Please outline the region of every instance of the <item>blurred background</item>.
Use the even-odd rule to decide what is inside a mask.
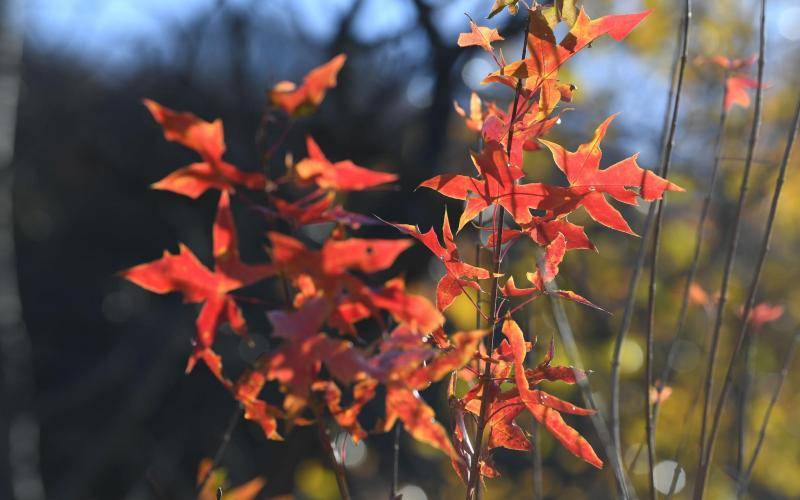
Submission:
[[[117,271],[156,257],[184,241],[203,259],[210,259],[210,230],[217,196],[207,195],[197,201],[148,189],[148,185],[191,160],[193,154],[165,141],[140,101],[146,96],[173,108],[224,120],[229,161],[245,169],[259,168],[255,137],[268,89],[279,80],[297,80],[314,66],[343,51],[349,56],[338,83],[317,114],[296,124],[286,149],[301,157],[304,133],[311,132],[331,159],[350,158],[365,166],[383,165],[401,175],[400,189],[351,196],[346,207],[423,227],[439,223],[444,199],[413,189],[434,173],[469,170],[467,151],[476,142],[453,110],[453,100],[465,105],[472,90],[505,103],[512,97],[505,89],[478,83],[493,65],[486,53],[456,47],[457,33],[468,30],[466,14],[506,35],[504,53],[514,60],[521,43],[522,19],[503,14],[484,22],[491,0],[48,0],[3,0],[0,40],[0,362],[4,392],[0,401],[0,499],[191,498],[198,462],[215,452],[235,403],[205,369],[183,375],[196,313],[176,296],[154,296],[114,276]],[[671,0],[585,1],[589,16],[656,10],[623,44],[603,38],[570,62],[561,77],[577,84],[576,98],[551,137],[572,149],[589,138],[595,126],[610,113],[621,112],[604,144],[605,165],[639,151],[642,166],[656,167],[680,12]],[[690,66],[679,119],[673,178],[688,191],[670,197],[658,301],[656,372],[663,366],[694,241],[697,215],[712,163],[723,74],[712,66]],[[739,306],[749,280],[800,79],[800,8],[795,0],[771,0],[768,5],[765,113],[729,311]],[[611,348],[620,322],[638,239],[589,226],[600,253],[571,252],[561,270],[571,288],[614,313],[609,316],[566,304],[598,404],[608,401]],[[748,439],[751,446],[800,315],[800,269],[797,265],[800,156],[792,163],[759,299],[785,306],[786,314],[758,331]],[[233,485],[261,475],[267,479],[264,497],[337,498],[336,487],[312,429],[296,429],[287,443],[267,442],[255,424],[239,423],[222,462]],[[681,344],[672,397],[662,406],[657,460],[670,460],[687,431],[690,444],[677,463],[693,476],[697,426],[689,408],[706,366],[701,353],[709,326],[707,313],[699,305],[690,309],[688,335]],[[750,490],[753,498],[800,498],[800,427],[796,422],[800,376],[796,362],[771,422]],[[711,294],[719,287],[720,268],[737,192],[752,109],[733,108],[728,121],[718,202],[714,206],[698,282]],[[755,52],[756,1],[695,2],[690,54],[747,57]],[[543,490],[548,498],[613,498],[616,493],[610,468],[598,473],[542,436]],[[408,438],[402,442],[400,478],[405,499],[460,498],[464,493],[446,459]],[[629,462],[642,440],[643,313],[647,287],[640,285],[638,306],[622,358],[623,440]],[[357,498],[383,498],[389,489],[391,436],[376,436],[365,445],[344,447],[351,487]],[[497,452],[502,478],[488,481],[487,498],[528,498],[533,496],[532,455]],[[400,266],[416,289],[431,291],[441,272],[422,248],[405,253]],[[708,498],[731,498],[735,442],[723,434]],[[258,258],[265,226],[238,216],[246,260]],[[533,307],[529,323],[542,340],[555,334],[547,307]],[[556,171],[540,152],[526,156],[526,170],[536,179]],[[460,302],[449,313],[454,326],[470,327],[474,312]],[[726,366],[735,319],[731,312],[725,327],[719,365]],[[445,391],[433,387],[425,396],[440,410],[446,410]],[[630,465],[635,484],[645,492],[644,462]],[[647,206],[625,211],[634,229],[640,228]],[[597,448],[600,444],[590,424],[571,419]],[[667,461],[657,479],[666,492],[674,464]],[[532,254],[514,258],[517,272],[533,265]],[[557,395],[579,402],[578,391],[556,389]],[[556,361],[568,364],[562,349]]]

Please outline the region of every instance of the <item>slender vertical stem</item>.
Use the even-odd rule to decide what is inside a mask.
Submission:
[[[674,335],[671,341],[666,361],[661,373],[659,387],[663,387],[669,384],[673,366],[677,352],[678,341],[682,336],[688,311],[690,292],[691,288],[695,281],[699,265],[700,256],[705,235],[705,225],[710,212],[710,208],[719,175],[725,126],[727,119],[727,110],[725,104],[728,95],[727,86],[723,85],[724,89],[720,109],[715,147],[715,156],[710,179],[701,208],[700,215],[698,219],[696,232],[697,236],[693,252],[693,256],[683,290],[679,312]],[[657,425],[660,405],[657,401],[653,408],[654,429]],[[729,76],[726,71],[725,80]]]
[[[341,461],[337,459],[336,455],[332,446],[328,429],[325,421],[323,412],[319,404],[315,402],[312,406],[314,410],[317,430],[319,440],[328,458],[335,475],[340,495],[343,500],[350,500],[350,495],[346,477],[346,472],[344,466]]]
[[[660,239],[663,222],[664,210],[667,195],[665,191],[661,200],[657,201],[656,215],[650,261],[650,274],[648,304],[648,317],[646,333],[646,372],[644,388],[646,440],[647,444],[649,481],[651,498],[657,498],[654,476],[655,456],[655,430],[653,426],[652,406],[649,400],[649,391],[653,384],[653,371],[652,367],[655,320],[656,280]],[[668,178],[674,147],[681,95],[687,58],[689,39],[689,29],[691,17],[691,0],[685,0],[684,7],[684,18],[682,36],[682,49],[679,66],[675,98],[673,105],[672,118],[665,148],[665,153],[660,171],[663,178]]]
[[[741,321],[741,327],[731,357],[721,392],[715,409],[713,422],[705,451],[704,460],[698,476],[699,486],[695,491],[695,498],[701,500],[703,493],[714,451],[715,442],[719,431],[721,415],[729,393],[733,375],[733,368],[741,351],[745,339],[748,333],[749,320],[754,305],[762,271],[768,252],[778,206],[788,166],[796,140],[797,133],[800,126],[800,100],[799,100],[779,171],[776,181],[765,229],[752,280],[749,287]],[[766,0],[761,1],[761,27],[759,52],[758,87],[756,95],[757,114],[761,108],[761,85],[763,81],[764,50],[765,40],[765,20]],[[753,143],[748,152],[748,158],[752,157]],[[756,138],[750,137],[754,144]],[[759,114],[754,118],[758,122]]]
[[[497,320],[498,306],[498,278],[501,262],[502,236],[504,224],[504,209],[495,204],[493,220],[494,246],[492,253],[492,269],[489,326],[492,330],[488,339],[488,353],[490,357],[494,347],[495,330],[499,324]],[[466,494],[466,500],[478,500],[481,495],[480,484],[480,459],[483,452],[483,436],[485,429],[490,401],[490,391],[484,390],[481,399],[480,409],[476,429],[474,454],[471,461]],[[507,155],[510,160],[513,143],[513,128],[520,102],[523,80],[519,79],[516,86],[512,108],[512,112],[509,118],[509,126],[506,148]],[[525,59],[527,52],[527,42],[531,19],[530,9],[524,33],[521,59]],[[481,382],[486,388],[491,377],[491,364],[487,359],[481,378]]]
[[[774,390],[761,424],[758,437],[750,460],[744,473],[739,479],[739,484],[737,490],[737,494],[740,498],[746,493],[751,475],[756,461],[762,448],[766,434],[766,430],[773,410],[778,400],[783,385],[787,376],[789,370],[800,339],[800,333],[796,333],[788,350],[780,373],[780,378]]]
[[[744,342],[745,344],[743,349],[744,355],[740,368],[741,372],[740,377],[740,385],[737,405],[737,445],[736,468],[736,476],[738,482],[744,472],[744,458],[746,447],[746,438],[748,410],[748,403],[753,370],[752,362],[753,356],[753,340],[752,336],[747,336]]]
[[[631,324],[635,307],[636,291],[644,267],[649,233],[655,213],[655,204],[650,204],[641,232],[640,241],[633,272],[631,276],[622,318],[618,332],[615,340],[611,363],[610,414],[610,425],[614,447],[616,451],[615,455],[610,458],[616,462],[619,468],[623,468],[621,450],[622,450],[620,418],[620,363],[622,346]],[[661,156],[663,159],[665,146],[672,114],[676,77],[681,50],[680,40],[682,31],[682,19],[678,31],[678,41],[671,67],[666,104],[664,113],[660,144]]]
[[[542,455],[541,456],[540,437],[540,425],[534,420],[532,429],[534,441],[533,452],[533,496],[534,500],[540,500],[544,499],[543,492]]]
[[[232,434],[235,428],[242,416],[242,410],[238,405],[234,411],[230,416],[222,437],[220,444],[215,453],[212,459],[212,463],[200,482],[197,483],[196,492],[198,494],[202,491],[209,479],[214,469],[218,468],[232,437]]]
[[[761,120],[766,33],[765,22],[766,0],[761,0],[760,5],[759,50],[758,58],[757,85],[755,96],[754,115],[748,145],[738,201],[727,253],[712,337],[705,379],[703,414],[701,424],[700,447],[701,451],[694,493],[695,500],[701,500],[704,493],[718,427],[718,416],[715,416],[715,423],[706,442],[706,436],[708,432],[708,418],[710,409],[713,385],[713,378],[720,335],[728,293],[729,280],[733,270],[745,200],[749,189],[749,182],[754,153],[759,134]],[[717,410],[721,414],[721,405],[724,401],[728,384],[726,379],[725,387],[721,393]],[[765,235],[765,247],[762,252],[764,258],[771,232],[771,221]],[[746,332],[749,310],[747,306],[743,318],[742,332]],[[772,203],[776,203],[782,181],[781,174]],[[758,268],[751,292],[754,296],[760,270]],[[787,147],[787,152],[791,151],[791,140]],[[774,219],[774,210],[770,210],[770,217]],[[733,360],[739,349],[735,349]],[[785,165],[781,169],[785,173]]]
[[[678,340],[682,339],[688,310],[690,289],[695,280],[699,265],[700,256],[705,234],[704,230],[718,177],[721,160],[722,143],[727,115],[725,104],[727,93],[727,87],[725,86],[721,106],[717,136],[715,143],[715,159],[710,179],[701,209],[696,231],[697,235],[692,260],[684,287],[674,335],[671,341],[667,356],[659,378],[655,384],[657,388],[661,389],[670,384],[672,370],[678,351]],[[653,406],[652,413],[654,433],[657,428],[659,419],[660,402],[656,402]],[[636,463],[646,443],[641,442],[630,464]]]
[[[402,422],[398,420],[395,424],[395,428],[393,448],[393,464],[390,500],[396,500],[398,496],[399,482],[399,469],[400,447],[400,443],[403,430],[403,426]]]

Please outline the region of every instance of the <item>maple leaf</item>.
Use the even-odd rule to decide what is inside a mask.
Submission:
[[[660,404],[664,403],[672,395],[673,389],[669,386],[662,385],[660,381],[656,381],[656,385],[650,387],[649,392],[649,400],[651,405]]]
[[[423,296],[407,293],[405,289],[405,281],[401,278],[395,278],[386,282],[383,288],[377,291],[364,290],[363,295],[371,306],[389,312],[396,321],[414,331],[427,334],[436,331],[444,322],[444,318],[437,308]]]
[[[757,61],[757,54],[754,54],[747,58],[741,58],[731,59],[720,55],[716,55],[708,57],[702,56],[697,56],[694,61],[695,64],[704,64],[710,62],[715,64],[727,71],[738,71],[750,66]]]
[[[689,289],[689,300],[694,304],[705,306],[710,304],[710,298],[708,294],[701,286],[696,283],[692,283]]]
[[[395,385],[390,385],[387,390],[386,401],[386,416],[380,430],[387,433],[394,425],[398,418],[403,422],[405,430],[417,440],[430,445],[444,452],[453,460],[460,460],[443,426],[435,420],[435,411],[423,401],[417,392]]]
[[[363,406],[375,397],[377,385],[377,379],[365,379],[354,386],[353,393],[353,400],[349,406],[344,409],[341,405],[342,392],[333,381],[317,381],[312,386],[313,390],[323,392],[325,403],[331,415],[338,424],[349,433],[355,443],[366,438],[367,434],[359,422],[357,418]]]
[[[277,418],[284,416],[279,409],[258,398],[267,380],[262,368],[263,360],[259,360],[258,366],[248,368],[241,374],[232,388],[233,397],[240,403],[244,411],[244,418],[258,423],[267,439],[276,440],[283,440],[277,430],[278,426]]]
[[[738,105],[745,109],[749,107],[750,103],[750,97],[747,91],[750,89],[754,89],[758,88],[758,81],[749,77],[740,75],[736,75],[726,78],[726,92],[724,104],[726,110],[730,110],[734,105]]]
[[[764,325],[778,320],[783,315],[785,310],[783,306],[778,304],[774,305],[764,302],[756,305],[751,309],[748,322],[754,326],[754,328],[759,329]],[[743,308],[739,308],[738,314],[740,317],[744,314]]]
[[[283,340],[280,347],[266,354],[261,370],[267,380],[277,380],[288,393],[284,401],[284,408],[291,417],[297,415],[307,404],[312,385],[316,381],[323,364],[335,378],[345,383],[349,383],[367,378],[371,371],[370,365],[350,341],[331,338],[320,332],[330,310],[329,304],[323,298],[315,298],[305,302],[300,309],[293,311],[271,311],[266,315],[273,326],[273,336]]]
[[[503,244],[514,240],[522,235],[526,235],[539,245],[545,246],[553,242],[560,234],[566,239],[566,250],[585,249],[598,251],[588,238],[583,227],[571,223],[565,218],[551,220],[541,217],[534,217],[530,223],[521,226],[520,230],[508,229],[503,231]],[[494,242],[494,234],[490,234],[487,243],[487,248],[493,248]]]
[[[523,334],[518,325],[508,317],[503,324],[502,330],[509,342],[514,358],[514,377],[520,400],[537,421],[569,451],[586,462],[598,468],[602,468],[603,463],[596,454],[591,446],[576,430],[565,423],[558,411],[567,411],[578,414],[590,414],[590,411],[581,409],[538,391],[531,390],[524,370],[524,360],[527,352]]]
[[[514,122],[512,136],[512,144],[510,162],[514,165],[523,165],[523,151],[535,151],[540,148],[537,139],[546,133],[559,122],[561,116],[547,117],[537,104],[534,104],[528,112]],[[498,111],[493,112],[484,120],[481,132],[484,142],[488,143],[494,141],[499,142],[503,147],[507,148],[509,138],[508,133],[508,122],[511,112],[503,113]]]
[[[554,0],[548,5],[542,5],[541,7],[543,16],[546,18],[549,26],[554,29],[557,24],[563,20],[571,27],[577,20],[578,10],[575,4],[575,0]]]
[[[233,165],[221,160],[226,148],[224,138],[222,121],[218,119],[213,122],[207,122],[190,113],[174,111],[146,98],[144,103],[154,118],[162,127],[167,140],[177,142],[196,151],[201,156],[203,161],[190,164],[173,172],[150,187],[156,189],[170,191],[196,199],[209,189],[217,189],[221,191],[234,192],[236,186],[242,186],[248,189],[259,190],[265,189],[267,181],[262,173],[241,171]]]
[[[307,136],[306,141],[307,145],[308,157],[295,164],[294,169],[301,182],[312,183],[323,189],[328,189],[338,191],[359,191],[396,181],[397,175],[372,170],[359,166],[348,160],[340,161],[334,163],[328,160],[320,148],[311,136]]]
[[[496,448],[501,447],[513,450],[526,451],[532,448],[530,441],[521,427],[514,420],[527,408],[518,396],[514,398],[508,398],[502,397],[496,400],[492,405],[489,412],[490,417],[487,421],[487,426],[490,430],[488,445],[489,450]]]
[[[297,117],[309,115],[315,111],[324,98],[327,90],[336,86],[338,74],[346,60],[346,54],[339,54],[326,63],[311,70],[304,78],[302,85],[298,87],[292,82],[282,81],[276,84],[268,94],[268,99],[271,104],[280,108],[290,116]]]
[[[161,259],[136,266],[121,272],[121,276],[147,290],[161,294],[180,292],[186,302],[203,304],[196,322],[197,331],[194,342],[195,347],[186,369],[187,373],[191,371],[198,359],[203,359],[211,370],[221,381],[226,382],[221,371],[221,362],[211,349],[219,326],[227,322],[237,334],[246,334],[246,325],[240,309],[229,293],[276,274],[272,265],[251,265],[242,263],[239,256],[237,236],[230,207],[229,195],[225,190],[221,194],[213,230],[213,244],[215,267],[214,272],[204,266],[186,246],[180,243],[178,255],[165,251]]]
[[[369,274],[389,268],[394,262],[398,255],[412,244],[410,240],[349,239],[340,241],[327,240],[319,251],[311,250],[298,240],[280,233],[271,232],[267,235],[271,242],[273,262],[277,268],[293,279],[295,285],[300,291],[295,299],[295,304],[299,306],[306,297],[321,293],[337,306],[330,325],[349,333],[355,333],[352,323],[370,316],[377,316],[377,311],[382,310],[389,312],[395,320],[417,331],[429,333],[440,327],[444,320],[440,312],[424,297],[406,292],[403,280],[398,278],[389,281],[380,289],[374,291],[349,272],[354,270]]]
[[[457,114],[463,118],[468,129],[474,132],[481,132],[484,122],[484,120],[488,114],[483,108],[483,104],[480,97],[476,92],[472,92],[470,97],[469,114],[460,106],[457,101],[454,101],[454,108]]]
[[[637,197],[650,201],[661,199],[666,191],[684,191],[680,187],[660,177],[651,171],[643,169],[637,163],[638,154],[627,158],[605,169],[599,169],[602,154],[600,146],[609,125],[616,115],[611,115],[597,127],[591,142],[580,145],[575,152],[568,151],[556,143],[540,139],[539,141],[549,149],[558,168],[566,175],[569,186],[569,193],[560,200],[552,198],[546,203],[540,204],[540,208],[552,211],[555,216],[568,213],[582,206],[592,219],[610,228],[631,234],[635,234],[622,216],[605,198],[605,194],[618,201],[631,205],[637,205]]]
[[[511,63],[486,77],[483,83],[498,82],[514,87],[516,84],[514,79],[527,79],[525,86],[529,89],[537,89],[545,80],[555,78],[561,65],[600,36],[607,34],[617,41],[624,39],[651,11],[624,15],[611,15],[592,20],[586,15],[585,11],[581,8],[568,34],[558,44],[547,17],[538,9],[532,10],[528,41],[530,55],[525,59]]]
[[[518,224],[530,223],[534,217],[529,210],[536,208],[547,198],[564,189],[537,183],[525,184],[516,183],[524,176],[522,169],[508,162],[508,157],[501,143],[492,141],[485,145],[484,150],[479,154],[472,153],[473,164],[483,179],[478,179],[458,174],[448,174],[436,176],[424,182],[419,186],[432,189],[447,197],[467,201],[466,206],[460,218],[458,228],[459,232],[470,220],[475,218],[482,210],[494,204],[499,204],[508,211]],[[471,192],[475,196],[469,196]]]
[[[463,33],[459,34],[457,43],[459,47],[479,46],[484,50],[490,53],[493,53],[492,42],[505,40],[499,33],[497,29],[478,26],[477,24],[470,20],[470,33]]]
[[[724,69],[726,73],[724,108],[729,111],[734,105],[738,105],[744,108],[748,108],[750,104],[750,97],[747,90],[758,88],[758,81],[737,72],[750,66],[757,61],[757,54],[747,58],[730,59],[720,55],[708,57],[700,56],[694,59],[696,64],[703,64],[707,62],[711,62]],[[762,88],[767,87],[764,84]]]
[[[603,311],[603,309],[595,305],[585,298],[571,291],[565,290],[547,290],[549,283],[553,282],[559,271],[559,266],[563,259],[567,248],[566,239],[560,232],[556,237],[545,249],[542,266],[537,266],[537,270],[532,273],[527,273],[527,277],[537,291],[560,297],[572,301]]]
[[[360,214],[347,211],[334,203],[336,196],[334,192],[318,190],[294,202],[290,202],[274,195],[270,196],[269,200],[275,210],[273,211],[263,210],[264,214],[270,217],[277,217],[288,222],[296,227],[327,222],[334,222],[344,224],[357,229],[364,225],[376,224],[375,219]]]
[[[399,255],[412,245],[411,241],[406,239],[370,239],[352,238],[345,240],[326,240],[319,251],[311,250],[300,241],[290,236],[276,232],[268,232],[268,238],[271,243],[271,252],[274,264],[291,275],[309,274],[325,289],[329,284],[333,289],[337,279],[349,271],[356,270],[369,274],[384,270],[392,266]]]
[[[460,259],[446,210],[444,211],[442,234],[444,241],[444,247],[432,227],[423,234],[418,227],[405,224],[388,223],[394,227],[406,234],[411,235],[425,245],[445,266],[446,273],[439,281],[437,287],[437,306],[440,311],[444,311],[464,292],[466,287],[481,290],[476,280],[489,278],[491,274],[488,270],[465,263]]]

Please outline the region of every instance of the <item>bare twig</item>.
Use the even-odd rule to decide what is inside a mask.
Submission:
[[[721,415],[731,387],[734,367],[748,332],[750,316],[755,302],[761,275],[770,247],[770,241],[789,161],[791,157],[800,123],[800,100],[796,110],[791,130],[787,142],[779,172],[777,177],[764,233],[752,280],[749,287],[741,319],[741,327],[733,350],[719,398],[715,409],[713,422],[705,452],[703,467],[698,478],[701,482],[700,488],[695,491],[697,499],[702,498],[703,490],[713,456],[714,448],[720,425]],[[761,107],[761,84],[763,77],[765,34],[765,20],[766,0],[762,0],[761,7],[758,81],[759,85],[756,95],[756,105],[759,112]],[[747,154],[752,154],[751,147]],[[756,121],[760,118],[756,115]]]
[[[728,247],[712,337],[705,379],[703,414],[701,424],[700,447],[701,451],[694,493],[695,500],[702,499],[705,489],[719,423],[719,419],[715,415],[715,422],[707,442],[708,421],[713,385],[713,378],[717,352],[728,292],[728,287],[734,264],[745,200],[748,192],[750,175],[755,148],[759,134],[761,119],[766,35],[765,20],[766,0],[761,0],[760,6],[759,53],[758,57],[757,86],[755,95],[754,116],[747,149],[745,163],[730,241]],[[724,400],[726,390],[723,388],[717,409],[721,414],[721,404]],[[762,253],[765,258],[771,226],[765,236],[765,247]],[[746,308],[743,318],[744,324],[742,332],[746,331],[746,321],[750,310]],[[751,292],[754,296],[758,277],[761,269],[756,271],[756,277]],[[781,193],[778,187],[776,194]],[[772,210],[770,216],[775,217]],[[792,148],[790,143],[787,147]]]
[[[242,416],[242,411],[238,405],[231,415],[226,426],[220,443],[212,459],[212,463],[201,480],[197,483],[196,492],[198,494],[203,491],[204,488],[212,474],[213,470],[219,467],[225,452],[229,444],[234,430]]]
[[[697,235],[693,252],[693,256],[683,290],[681,303],[674,335],[671,341],[666,361],[659,378],[658,388],[660,389],[669,384],[672,372],[672,368],[678,351],[678,342],[683,334],[688,311],[690,292],[698,271],[701,252],[705,234],[705,226],[709,213],[718,177],[725,126],[727,118],[727,110],[725,104],[727,97],[727,86],[724,87],[715,145],[715,158],[710,178],[701,208],[696,231]],[[653,407],[654,428],[657,428],[658,415],[660,403],[656,402]]]
[[[744,473],[739,479],[739,484],[737,488],[737,495],[740,497],[746,493],[751,475],[756,461],[762,448],[766,434],[766,430],[773,410],[778,400],[783,385],[787,376],[789,370],[800,339],[800,333],[796,333],[788,350],[780,373],[780,378],[774,390],[760,427],[759,435],[750,460]]]
[[[648,318],[646,330],[646,361],[644,393],[646,442],[648,455],[648,476],[651,498],[655,499],[657,495],[655,487],[654,471],[655,463],[655,430],[653,424],[652,406],[649,399],[649,391],[653,384],[653,345],[655,322],[655,307],[657,270],[660,239],[667,194],[665,191],[661,199],[655,202],[657,207],[650,261],[650,275],[648,301]],[[691,17],[691,0],[685,0],[682,37],[682,49],[679,66],[678,77],[670,127],[665,147],[665,153],[660,171],[661,177],[668,178],[675,141],[675,134],[677,126],[679,108],[687,58],[689,39],[689,29]]]
[[[350,500],[350,495],[346,477],[346,472],[342,461],[337,458],[331,443],[330,435],[325,420],[323,410],[317,401],[312,405],[315,416],[318,438],[330,463],[335,475],[340,495],[343,500]]]
[[[400,443],[403,430],[403,424],[399,419],[395,424],[395,428],[393,448],[392,484],[391,482],[390,500],[396,500],[398,496],[399,480]]]

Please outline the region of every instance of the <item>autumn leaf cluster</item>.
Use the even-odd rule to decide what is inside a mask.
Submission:
[[[445,173],[426,180],[419,186],[464,203],[454,229],[445,209],[440,233],[397,222],[388,223],[410,238],[375,239],[367,236],[366,226],[387,223],[349,210],[343,205],[348,192],[368,190],[394,182],[398,175],[360,166],[349,160],[331,160],[310,135],[297,163],[287,157],[285,173],[272,175],[271,156],[265,154],[263,171],[245,170],[226,162],[223,125],[146,100],[145,105],[168,139],[195,151],[200,159],[154,183],[152,187],[196,199],[211,190],[219,200],[212,228],[214,265],[203,264],[183,243],[159,259],[124,270],[121,276],[154,293],[181,293],[185,302],[199,305],[192,350],[186,368],[188,373],[201,361],[244,410],[245,418],[259,425],[269,439],[283,439],[293,427],[331,418],[355,440],[390,430],[399,419],[411,436],[444,452],[464,482],[499,474],[490,456],[493,449],[528,450],[533,444],[517,419],[527,413],[572,454],[599,468],[603,463],[587,440],[565,421],[562,414],[584,416],[594,413],[544,392],[547,382],[578,383],[587,373],[553,363],[554,349],[552,342],[537,364],[527,359],[537,342],[524,334],[513,315],[543,295],[601,309],[577,292],[558,288],[559,268],[572,250],[595,250],[584,228],[569,220],[579,210],[601,225],[620,232],[634,234],[617,206],[661,199],[666,192],[682,189],[639,165],[636,155],[603,167],[601,144],[615,116],[603,120],[588,140],[573,150],[543,137],[564,118],[564,103],[571,102],[576,87],[559,79],[560,68],[576,54],[606,35],[620,42],[647,16],[648,12],[592,18],[568,1],[524,11],[527,21],[524,58],[510,62],[493,44],[504,41],[499,32],[470,22],[470,31],[459,36],[458,45],[487,51],[498,66],[483,82],[507,87],[514,97],[506,105],[485,101],[473,93],[467,110],[455,105],[467,127],[480,138],[480,149],[470,152],[471,173]],[[280,82],[267,94],[270,111],[294,122],[314,112],[332,88],[347,58],[341,54],[307,74],[302,83]],[[271,327],[270,348],[242,372],[231,373],[216,349],[223,326],[247,340],[248,327],[241,303],[262,304]],[[434,300],[409,292],[402,276],[381,279],[394,269],[397,258],[417,240],[445,265]],[[234,202],[272,227],[263,237],[266,261],[255,263],[242,262],[232,208]],[[501,264],[512,246],[525,243],[541,249],[541,260],[529,262],[524,285],[519,285]],[[470,331],[450,332],[443,313],[463,294],[473,302],[482,320]],[[526,179],[522,161],[526,154],[549,155],[563,181],[555,184]],[[449,420],[437,415],[419,393],[442,379],[449,384]],[[470,230],[476,233],[490,258],[465,263],[458,248]],[[281,306],[248,294],[250,286],[265,280],[286,293]],[[311,240],[303,229],[314,224],[328,229],[324,239]],[[368,404],[382,416],[367,427],[361,412]],[[496,2],[491,15],[518,8],[516,2]],[[567,24],[567,34],[557,41],[554,31],[558,23]]]

